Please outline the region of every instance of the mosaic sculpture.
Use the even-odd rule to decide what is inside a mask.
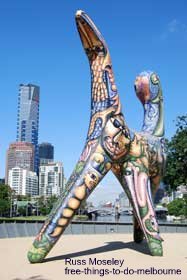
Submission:
[[[86,199],[91,193],[108,171],[112,170],[124,189],[132,205],[134,214],[134,242],[140,242],[146,237],[150,252],[154,256],[163,256],[162,244],[154,209],[152,199],[158,188],[163,172],[165,158],[164,153],[164,148],[163,103],[162,92],[160,82],[158,76],[152,72],[143,72],[135,79],[135,90],[137,95],[144,107],[144,120],[142,129],[140,133],[133,132],[128,128],[121,110],[121,105],[114,78],[109,50],[102,36],[96,26],[86,14],[82,11],[76,12],[76,22],[82,43],[89,60],[91,72],[91,114],[90,123],[85,146],[78,162],[66,185],[65,191],[54,207],[48,218],[34,241],[32,246],[28,254],[28,258],[31,263],[41,262],[46,256],[64,231],[74,215],[76,210],[80,207],[82,201]]]

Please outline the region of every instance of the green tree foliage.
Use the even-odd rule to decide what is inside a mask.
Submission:
[[[167,141],[167,160],[165,174],[163,180],[166,185],[170,190],[174,190],[180,185],[187,185],[187,131],[187,115],[183,116],[179,116],[177,119],[176,125],[177,129],[175,134],[171,139],[171,141]]]
[[[26,216],[27,212],[26,214],[27,210],[26,212],[26,206],[24,207],[22,206],[18,208],[18,212],[20,216]]]
[[[56,195],[53,195],[48,198],[47,199],[47,206],[49,209],[49,213],[51,211],[54,205],[58,199]]]
[[[16,198],[17,196],[17,201],[30,201],[31,199],[31,195],[17,195]]]
[[[169,215],[180,216],[182,215],[183,216],[187,217],[187,198],[178,198],[174,200],[167,205]]]
[[[42,196],[38,198],[38,209],[40,214],[44,215],[44,216],[49,214],[54,205],[58,198],[54,195],[53,195],[49,197],[46,197]]]
[[[12,190],[11,189],[8,185],[2,184],[0,184],[0,216],[8,216],[10,211],[11,199]]]

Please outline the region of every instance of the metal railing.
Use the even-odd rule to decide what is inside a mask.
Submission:
[[[63,234],[97,234],[120,233],[132,233],[133,229],[133,226],[131,222],[114,222],[92,221],[72,221]],[[7,238],[22,237],[35,236],[38,232],[42,226],[43,221],[23,221],[6,221],[0,222],[0,238]],[[173,223],[175,224],[167,223],[159,223],[159,228],[161,233],[187,233],[187,224]]]

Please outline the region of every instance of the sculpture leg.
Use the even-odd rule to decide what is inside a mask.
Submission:
[[[32,246],[28,253],[28,258],[31,263],[35,263],[42,262],[43,260],[57,241],[66,228],[73,217],[76,211],[80,206],[82,201],[87,198],[92,191],[108,171],[111,167],[111,162],[107,156],[102,149],[100,145],[97,145],[93,152],[92,150],[90,155],[86,161],[80,159],[72,175],[67,183],[65,192],[51,212],[49,217],[46,221],[39,233],[34,241]],[[82,154],[81,158],[85,157],[86,154],[88,154],[89,147],[87,146]]]
[[[129,192],[130,192],[132,198],[132,202],[136,218],[144,234],[149,246],[150,251],[153,256],[163,256],[162,244],[162,240],[159,234],[158,224],[156,218],[155,212],[153,206],[151,195],[150,184],[150,180],[148,176],[144,170],[141,170],[141,166],[131,163],[125,164],[123,174],[124,172],[124,179]]]
[[[123,174],[123,165],[121,164],[113,164],[112,169],[112,171],[117,178],[120,183],[122,186],[131,203],[131,204],[134,209],[133,205],[133,201],[132,197],[131,192],[129,192],[127,187],[126,185],[126,181],[124,181]],[[141,226],[137,218],[136,219],[136,215],[133,215],[133,238],[136,243],[139,243],[143,241],[144,235],[143,230],[142,232]]]
[[[140,243],[142,242],[144,238],[144,234],[141,228],[140,224],[137,219],[135,215],[134,214],[133,221],[133,238],[136,243]]]
[[[141,228],[141,226],[138,221],[135,215],[133,218],[133,236],[134,240],[136,243],[140,243],[142,242],[144,238],[144,234]],[[151,189],[152,199],[154,202],[154,199],[156,192],[159,187],[159,183],[158,182],[155,186],[152,181],[151,185]]]
[[[117,165],[113,165],[112,170],[115,175],[118,179],[127,195],[132,205],[135,217],[134,220],[134,241],[138,243],[142,241],[144,236],[147,240],[150,251],[153,256],[163,256],[162,244],[162,240],[159,235],[158,224],[156,218],[155,212],[153,206],[150,189],[150,180],[148,176],[145,171],[146,170],[141,169],[141,166],[138,166],[137,162],[129,162],[122,165],[123,164]]]

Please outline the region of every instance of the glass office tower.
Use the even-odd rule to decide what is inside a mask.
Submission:
[[[20,84],[19,89],[18,101],[17,122],[17,141],[33,143],[35,150],[34,171],[38,173],[38,140],[39,118],[39,105],[40,89],[38,86],[30,84],[26,85]]]
[[[39,147],[39,161],[40,165],[45,164],[49,162],[52,162],[54,159],[54,146],[50,143],[45,142],[43,143],[42,143],[38,145]]]

